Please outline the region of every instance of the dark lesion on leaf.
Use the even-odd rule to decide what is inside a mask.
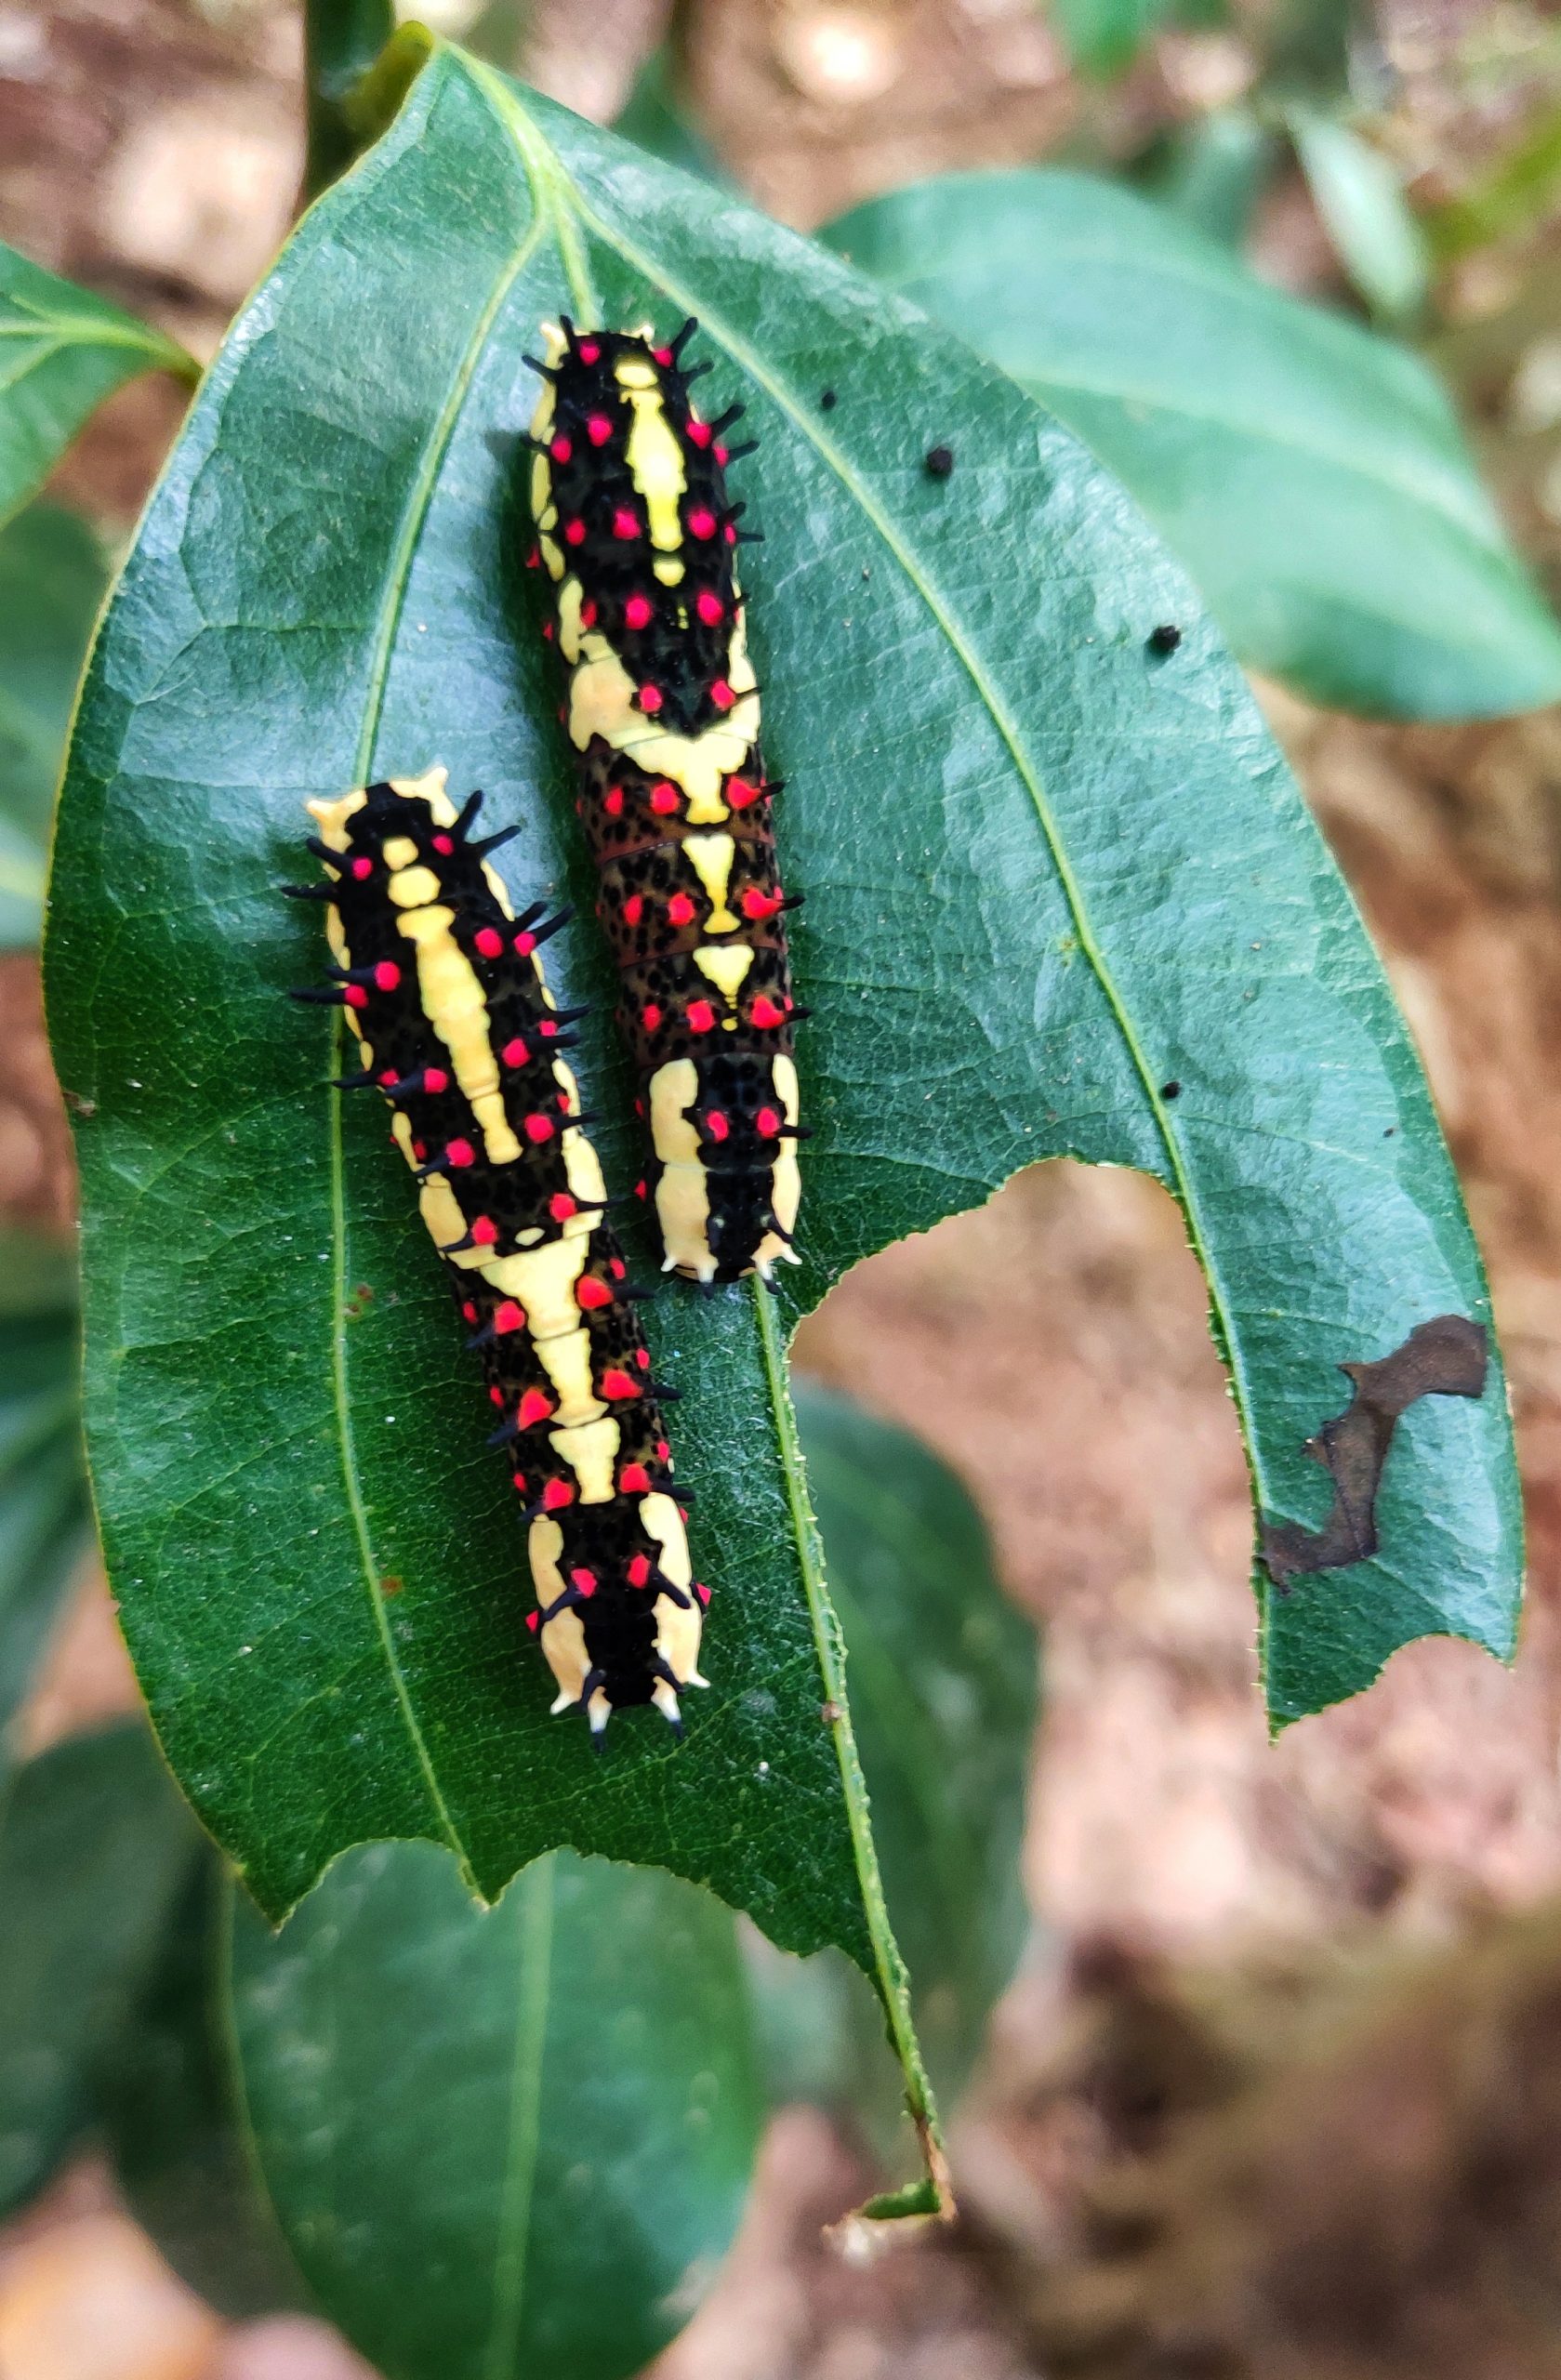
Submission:
[[[1348,1566],[1377,1552],[1375,1502],[1397,1420],[1419,1398],[1430,1395],[1480,1397],[1486,1383],[1488,1350],[1487,1329],[1464,1316],[1444,1314],[1416,1327],[1398,1348],[1376,1362],[1346,1362],[1338,1367],[1355,1384],[1347,1410],[1325,1423],[1304,1450],[1328,1469],[1334,1487],[1333,1505],[1319,1531],[1292,1523],[1265,1524],[1261,1532],[1262,1559],[1277,1591],[1287,1593],[1293,1577]]]

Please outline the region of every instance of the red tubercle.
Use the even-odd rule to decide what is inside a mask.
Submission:
[[[415,1139],[412,1144],[412,1153],[415,1159],[420,1163],[426,1159],[428,1155],[428,1150],[426,1143],[419,1139]]]
[[[742,895],[740,906],[745,918],[754,922],[761,921],[778,913],[784,905],[780,892],[767,892],[757,887],[749,887]]]
[[[541,566],[541,558],[539,546],[534,545],[527,555],[524,565],[527,570],[536,570]]]
[[[619,1474],[618,1485],[620,1492],[630,1494],[644,1494],[650,1492],[651,1485],[649,1474],[642,1464],[635,1462],[624,1465]],[[631,1562],[630,1568],[630,1581],[634,1583],[632,1573],[633,1566]]]
[[[591,338],[581,342],[578,350],[580,361],[588,365],[593,365],[600,360],[601,349],[598,342]]]
[[[653,350],[654,360],[664,368],[670,368],[674,362],[673,352],[670,347],[663,346]]]
[[[533,1114],[524,1118],[523,1129],[526,1138],[536,1144],[545,1144],[553,1137],[555,1128],[551,1117],[539,1114]]]
[[[345,991],[346,1005],[356,1011],[365,1010],[368,1004],[368,993],[364,986],[357,985],[347,985]]]
[[[587,531],[585,520],[575,517],[564,523],[562,532],[564,542],[572,548],[578,548],[586,540]]]
[[[551,441],[549,451],[553,461],[562,464],[566,464],[573,458],[573,443],[566,434],[561,433]]]
[[[668,780],[662,779],[653,786],[649,798],[649,805],[655,814],[664,816],[674,814],[679,807],[679,797],[676,787]]]
[[[586,426],[588,437],[593,445],[600,446],[607,443],[613,435],[613,423],[609,416],[600,414],[589,416]]]
[[[695,506],[687,516],[686,524],[690,535],[698,539],[708,541],[715,536],[718,524],[716,517],[706,506]]]
[[[625,626],[631,630],[640,631],[649,627],[654,616],[654,607],[649,599],[642,593],[634,593],[627,599],[624,608]]]
[[[485,926],[479,929],[474,938],[475,946],[480,955],[490,959],[497,959],[503,952],[503,935],[492,926]]]
[[[648,1183],[642,1177],[634,1186],[633,1194],[637,1199],[643,1201],[648,1197]]]
[[[588,1567],[580,1566],[572,1567],[569,1573],[571,1583],[583,1597],[589,1598],[595,1593],[598,1582],[595,1573]]]
[[[702,1582],[693,1581],[695,1593],[697,1597],[702,1606],[708,1608],[711,1598],[711,1589]]]
[[[394,960],[381,960],[376,964],[374,971],[375,988],[383,993],[390,993],[399,988],[402,982],[402,970]]]
[[[521,1398],[516,1416],[518,1427],[523,1431],[549,1419],[555,1409],[552,1403],[542,1390],[535,1386],[526,1388]]]
[[[602,1375],[600,1393],[608,1401],[622,1401],[638,1397],[641,1393],[640,1386],[622,1367],[614,1366],[606,1368]]]
[[[756,1130],[761,1137],[772,1138],[778,1136],[782,1128],[782,1117],[774,1108],[767,1105],[757,1112],[755,1119]]]
[[[471,1144],[463,1138],[457,1138],[448,1143],[443,1153],[443,1163],[451,1168],[463,1169],[471,1166],[475,1160],[475,1153]]]
[[[557,1192],[549,1198],[549,1213],[552,1219],[561,1223],[571,1219],[577,1210],[576,1201],[569,1192]]]
[[[478,1317],[478,1310],[474,1302],[469,1300],[463,1302],[460,1310],[465,1320],[470,1324],[475,1324]]]
[[[651,1356],[648,1349],[642,1346],[635,1352],[635,1360],[639,1368],[642,1370],[649,1370],[651,1363]]]
[[[609,1269],[614,1278],[621,1280],[627,1276],[627,1264],[621,1257],[614,1256],[609,1259]]]
[[[695,418],[691,416],[687,425],[687,434],[691,443],[701,450],[710,445],[712,434],[711,425]]]
[[[523,957],[531,956],[536,946],[535,935],[528,932],[522,932],[513,937],[513,947],[517,955]]]
[[[641,920],[643,911],[643,898],[636,892],[626,897],[623,906],[622,914],[625,922],[631,926],[637,925]]]
[[[506,1043],[500,1052],[501,1063],[509,1069],[517,1069],[528,1064],[530,1053],[528,1048],[523,1039],[517,1037]]]
[[[550,1511],[563,1509],[575,1501],[575,1489],[571,1484],[562,1480],[555,1479],[547,1483],[543,1490],[542,1502],[545,1509]]]
[[[498,1225],[485,1214],[475,1219],[470,1226],[471,1237],[477,1246],[492,1246],[497,1243],[499,1236]]]
[[[583,1275],[576,1283],[575,1295],[577,1304],[583,1312],[596,1310],[611,1305],[614,1302],[612,1290],[607,1284],[591,1275]]]
[[[737,532],[734,524],[727,523],[724,533],[725,540],[729,546],[734,546],[737,541]]]
[[[742,811],[761,798],[761,788],[743,777],[734,775],[727,779],[723,788],[723,798],[729,810]]]
[[[555,633],[554,623],[550,620],[547,620],[543,623],[541,631],[544,641],[551,642],[554,639]]]
[[[639,516],[628,507],[619,507],[615,509],[612,525],[614,537],[620,541],[627,542],[637,540],[642,533]]]
[[[711,1003],[704,999],[695,999],[688,1003],[685,1012],[685,1020],[690,1030],[697,1034],[708,1033],[714,1029],[716,1022],[715,1011]]]
[[[493,1384],[489,1389],[490,1401],[496,1407],[502,1408],[504,1400],[504,1391],[498,1384]],[[468,1318],[475,1322],[476,1316],[474,1308]]]
[[[723,443],[718,443],[714,448],[714,457],[719,467],[724,468],[729,460],[729,450]]]
[[[597,604],[593,599],[586,599],[580,605],[579,619],[581,628],[588,630],[595,627],[599,615]]]
[[[664,697],[660,689],[653,684],[647,683],[641,686],[638,694],[639,708],[647,716],[656,716],[663,707]]]
[[[624,794],[621,788],[615,786],[608,788],[603,800],[603,807],[608,815],[615,817],[621,815],[624,806]]]
[[[668,1442],[664,1438],[657,1441],[655,1449],[658,1460],[664,1463],[669,1461],[671,1450]]]
[[[642,1552],[630,1557],[627,1572],[628,1582],[635,1589],[643,1589],[649,1582],[653,1567],[652,1559]],[[620,1486],[625,1486],[628,1469],[642,1473],[642,1467],[638,1465],[626,1466],[626,1473],[620,1480]]]
[[[719,679],[712,683],[709,691],[711,702],[718,710],[723,713],[732,708],[737,698],[731,685],[723,679]]]
[[[730,1127],[728,1118],[722,1111],[715,1110],[708,1113],[704,1120],[708,1136],[714,1141],[721,1143],[729,1138]]]
[[[535,1634],[538,1630],[540,1622],[540,1612],[534,1608],[525,1615],[525,1624],[529,1632]]]
[[[500,1302],[494,1313],[493,1327],[496,1335],[508,1335],[525,1329],[527,1317],[525,1312],[514,1300],[507,1299]]]
[[[725,607],[714,591],[707,588],[700,591],[695,602],[696,614],[700,621],[708,628],[718,625],[725,616]]]
[[[351,861],[351,874],[356,880],[364,882],[373,873],[374,864],[372,859],[364,856],[359,856]]]
[[[647,1033],[654,1033],[658,1029],[663,1020],[663,1012],[659,1005],[654,1002],[646,1002],[642,1010],[641,1020],[642,1027]]]
[[[382,1069],[377,1078],[381,1087],[388,1088],[396,1082],[399,1078],[396,1069],[392,1067]]]
[[[785,1025],[786,1012],[765,994],[761,994],[754,999],[749,1012],[751,1024],[761,1028],[773,1028]]]
[[[675,927],[681,928],[692,923],[695,915],[695,906],[692,898],[685,892],[679,892],[669,898],[667,905],[668,920]]]
[[[446,1071],[438,1067],[429,1066],[424,1068],[421,1087],[424,1092],[432,1095],[442,1094],[448,1088],[449,1077]]]
[[[542,1038],[553,1038],[557,1035],[559,1028],[556,1021],[545,1017],[539,1021],[538,1031]]]
[[[449,835],[443,833],[436,833],[431,840],[433,849],[442,855],[452,855],[455,848],[453,840]]]

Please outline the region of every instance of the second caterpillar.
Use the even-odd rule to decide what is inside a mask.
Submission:
[[[664,345],[650,332],[577,331],[568,321],[548,328],[542,394],[532,424],[536,554],[556,585],[556,640],[569,673],[565,722],[580,765],[579,809],[601,876],[601,912],[621,974],[620,1023],[642,1078],[653,1157],[642,1191],[655,1207],[668,1269],[708,1288],[797,1259],[792,1243],[800,1190],[795,1144],[801,1138],[792,1034],[804,1012],[794,1002],[783,913],[800,904],[779,882],[771,807],[779,784],[766,780],[759,747],[760,708],[734,557],[743,506],[728,504],[724,467],[747,449],[723,443],[739,405],[708,421],[695,412],[681,356],[695,324]]]

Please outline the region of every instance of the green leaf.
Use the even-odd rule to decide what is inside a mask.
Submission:
[[[90,2068],[119,2026],[151,1964],[166,1916],[192,1858],[198,1836],[142,1726],[137,1722],[63,1742],[16,1771],[0,1804],[0,2214],[19,2206],[49,2178],[88,2116]]]
[[[313,2310],[315,2303],[288,2254],[238,2122],[232,2045],[227,2036],[226,1952],[228,1888],[214,1855],[196,1858],[168,1921],[153,1971],[126,2021],[101,2046],[94,2096],[116,2182],[130,2211],[179,2277],[226,2317],[238,2321],[282,2310]]]
[[[1108,80],[1126,72],[1145,43],[1174,8],[1174,0],[1052,0],[1052,13],[1072,61],[1081,73],[1094,79]]]
[[[1424,305],[1430,279],[1430,249],[1388,160],[1342,122],[1313,110],[1296,107],[1285,118],[1319,215],[1352,284],[1374,311],[1395,322],[1413,317]]]
[[[798,1418],[834,1602],[844,1634],[853,1716],[891,1920],[913,1979],[918,2033],[939,2098],[951,2099],[968,2076],[993,2005],[1011,1977],[1030,1925],[1019,1867],[1038,1667],[1035,1633],[998,1586],[986,1528],[960,1481],[917,1438],[813,1383],[798,1383]],[[871,2057],[873,2028],[859,2021],[865,1995],[853,1992],[840,2056],[840,2081],[874,2091],[887,2063]]]
[[[716,153],[691,119],[677,86],[672,55],[666,45],[650,53],[613,128],[622,138],[668,164],[728,190],[735,187]]]
[[[393,0],[305,0],[304,16],[307,139],[304,184],[306,195],[312,198],[336,179],[352,162],[363,144],[363,130],[352,102],[357,90],[392,40],[396,24]]]
[[[50,818],[78,680],[109,574],[101,549],[88,524],[63,509],[39,502],[0,529],[0,949],[33,947],[38,936]]]
[[[184,350],[156,329],[33,263],[0,243],[0,524],[37,490],[91,413],[122,384],[150,369],[165,369],[193,381],[200,369]]]
[[[1272,130],[1247,107],[1236,105],[1196,119],[1169,137],[1155,173],[1140,185],[1159,207],[1225,249],[1238,250],[1244,245],[1258,201],[1271,176],[1280,147]]]
[[[74,1099],[86,1210],[88,1433],[112,1578],[161,1739],[203,1816],[271,1911],[285,1909],[337,1850],[375,1834],[443,1841],[487,1893],[557,1842],[706,1881],[787,1949],[842,1946],[878,1982],[925,2117],[848,1724],[820,1718],[844,1687],[784,1375],[787,1323],[873,1248],[982,1200],[1021,1165],[1064,1152],[1148,1170],[1183,1200],[1266,1514],[1309,1519],[1328,1498],[1303,1442],[1339,1402],[1337,1362],[1384,1351],[1430,1313],[1488,1311],[1475,1252],[1417,1064],[1349,901],[1241,682],[1174,569],[1104,473],[1016,388],[814,246],[439,46],[382,143],[308,216],[217,363],[145,522],[91,662],[60,815],[46,965],[60,1078]],[[650,1319],[658,1375],[677,1381],[679,1472],[696,1489],[696,1558],[714,1586],[704,1696],[683,1743],[631,1719],[597,1761],[580,1727],[548,1719],[511,1490],[481,1445],[486,1407],[381,1118],[315,1088],[334,1069],[330,1017],[283,1003],[323,956],[317,923],[272,890],[300,867],[304,797],[441,760],[525,834],[504,862],[519,899],[568,885],[588,919],[593,897],[514,488],[537,324],[560,310],[612,322],[701,314],[717,403],[741,396],[762,444],[741,491],[769,535],[749,575],[787,875],[810,896],[796,938],[810,1142],[800,1269],[786,1297],[663,1295]],[[1359,1689],[1407,1637],[1444,1629],[1509,1650],[1521,1567],[1506,1408],[1496,1380],[1483,1404],[1420,1403],[1394,1443],[1377,1559],[1263,1601],[1264,1673],[1284,1717]],[[596,997],[582,1061],[614,1188],[638,1169],[604,953],[584,927],[552,944],[560,998]],[[941,439],[959,456],[947,482],[921,467]],[[1147,641],[1171,618],[1184,637],[1169,659]]]
[[[1070,427],[1122,481],[1193,575],[1242,658],[1322,702],[1387,715],[1430,719],[1480,718],[1536,707],[1561,695],[1561,637],[1513,553],[1475,473],[1440,385],[1407,350],[1264,286],[1218,246],[1125,190],[1073,173],[1020,170],[946,177],[867,203],[827,229],[827,241],[900,294],[967,335]]]
[[[0,1771],[6,1730],[30,1687],[67,1585],[83,1562],[91,1542],[91,1520],[80,1438],[79,1359],[74,1267],[66,1252],[46,1241],[15,1231],[0,1234]]]
[[[248,2117],[260,2166],[292,2249],[327,2313],[390,2380],[615,2380],[641,2370],[691,2315],[738,2226],[759,2136],[760,2097],[732,1917],[706,1895],[668,1876],[558,1853],[533,1864],[490,1911],[473,1906],[450,1859],[428,1845],[399,1844],[355,1851],[337,1864],[275,1937],[245,1901],[236,1907],[232,2005]]]

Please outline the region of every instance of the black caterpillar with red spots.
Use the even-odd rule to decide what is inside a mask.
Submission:
[[[392,1109],[392,1135],[418,1180],[420,1208],[484,1368],[498,1423],[490,1442],[506,1448],[525,1516],[537,1608],[527,1617],[560,1687],[554,1709],[580,1708],[598,1736],[615,1709],[651,1702],[680,1726],[680,1689],[703,1683],[696,1662],[707,1590],[693,1581],[659,1400],[672,1393],[655,1383],[626,1263],[603,1215],[607,1196],[568,1064],[571,1014],[554,1008],[536,951],[562,921],[515,914],[486,853],[508,838],[471,839],[477,795],[456,814],[437,768],[420,780],[394,780],[309,805],[323,832],[310,843],[332,873],[326,884],[293,890],[326,904],[336,980],[295,997],[341,1006],[360,1046],[361,1070],[339,1080],[340,1090],[377,1088]]]
[[[769,782],[759,749],[760,710],[734,559],[743,506],[728,503],[724,467],[746,448],[727,449],[721,435],[741,406],[706,422],[694,407],[681,357],[695,324],[663,346],[649,333],[578,332],[567,322],[551,330],[532,435],[536,556],[555,582],[556,619],[547,624],[571,673],[564,719],[579,760],[580,811],[601,876],[600,909],[622,978],[620,1025],[642,1079],[653,1156],[643,1192],[655,1206],[669,1269],[709,1287],[789,1261],[800,1194],[798,1095],[792,1030],[802,1015],[793,998],[784,913],[799,905],[779,879]]]

